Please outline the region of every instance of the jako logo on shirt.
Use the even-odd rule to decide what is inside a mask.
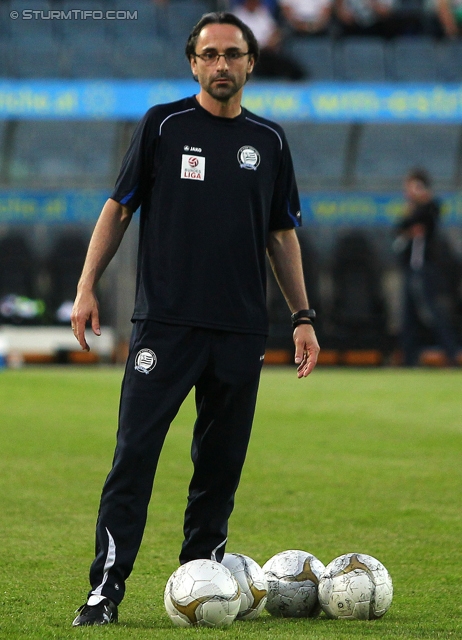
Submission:
[[[186,154],[182,154],[181,178],[184,179],[199,180],[203,181],[205,177],[205,157]]]
[[[238,152],[237,157],[240,167],[245,169],[252,170],[256,170],[260,163],[260,155],[258,151],[252,146],[247,145],[240,148]]]
[[[145,374],[149,374],[155,367],[157,363],[157,356],[152,350],[148,349],[141,349],[137,354],[135,358],[135,370]]]

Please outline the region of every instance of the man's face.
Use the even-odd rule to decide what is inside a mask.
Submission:
[[[410,202],[418,204],[424,202],[428,199],[429,195],[429,191],[421,181],[417,179],[407,179],[404,184],[404,189],[406,197]]]
[[[207,55],[213,59],[213,54],[229,54],[228,59],[221,55],[217,60],[203,60],[197,56],[191,58],[191,68],[193,73],[197,78],[200,85],[210,96],[221,102],[226,102],[241,90],[246,82],[248,74],[252,72],[254,64],[253,57],[249,55],[244,55],[235,59],[231,59],[233,55],[248,52],[248,46],[240,29],[234,25],[224,24],[209,24],[204,27],[199,35],[196,46],[196,54]]]

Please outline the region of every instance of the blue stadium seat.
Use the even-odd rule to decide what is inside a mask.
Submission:
[[[53,28],[55,21],[35,17],[37,14],[32,14],[34,17],[30,19],[26,19],[22,17],[23,10],[43,11],[47,14],[51,7],[50,3],[45,0],[38,0],[36,3],[35,0],[13,0],[10,4],[10,10],[16,10],[19,14],[18,19],[14,20],[10,19],[10,31],[13,38],[17,39],[37,37],[44,39],[46,37],[52,40],[53,36]]]
[[[140,1],[128,3],[122,0],[118,0],[115,8],[119,11],[129,11],[132,15],[136,10],[137,14],[137,19],[120,19],[108,22],[112,35],[124,44],[131,38],[139,38],[158,37],[165,32],[165,8],[157,5],[151,0],[139,2]]]
[[[8,121],[4,119],[0,119],[0,149],[3,149],[5,133],[7,124]]]
[[[59,43],[55,41],[46,39],[42,40],[38,38],[24,38],[20,40],[14,40],[11,49],[11,61],[10,65],[12,73],[14,77],[23,78],[47,78],[62,77],[64,74],[64,60],[61,47]]]
[[[331,186],[336,187],[340,186],[342,181],[349,130],[349,124],[341,124],[311,123],[307,122],[299,123],[288,123],[283,124],[291,148],[297,179],[300,187],[326,187]]]
[[[81,19],[84,14],[80,13],[77,18],[58,20],[56,22],[56,31],[60,37],[70,41],[76,38],[82,38],[86,36],[94,36],[103,38],[108,36],[110,31],[112,21],[108,21],[103,19],[97,19],[93,18]],[[62,11],[67,12],[74,10],[89,11],[104,11],[108,9],[104,2],[100,2],[96,0],[81,0],[77,3],[73,0],[66,0],[58,6]]]
[[[112,184],[116,170],[114,162],[117,138],[117,123],[110,121],[30,121],[24,120],[18,122],[12,144],[11,159],[9,167],[9,177],[11,185],[16,186],[59,188],[84,184],[89,187]]]
[[[186,57],[183,46],[173,49],[164,45],[166,52],[164,60],[164,69],[166,77],[176,79],[192,79],[192,74],[190,64]]]
[[[389,62],[389,75],[391,80],[411,82],[435,82],[437,78],[436,65],[436,52],[435,43],[433,39],[422,37],[413,37],[411,38],[399,38],[394,43],[390,43],[389,48],[390,53]]]
[[[193,2],[188,2],[175,0],[171,0],[167,6],[167,37],[174,38],[178,40],[181,44],[185,43],[193,27],[199,20],[203,14],[209,12],[209,5],[206,1],[197,0]]]
[[[308,77],[312,80],[332,80],[334,77],[334,63],[333,46],[330,38],[320,38],[311,39],[293,38],[288,44],[288,49],[291,54],[303,67]]]
[[[9,36],[11,32],[10,30],[11,24],[14,21],[9,17],[10,9],[8,4],[4,2],[0,2],[0,38],[4,39]]]
[[[108,79],[121,77],[122,72],[118,63],[120,57],[117,51],[111,43],[102,38],[95,37],[74,41],[71,46],[66,48],[66,58],[65,63],[66,75],[75,78],[104,78]]]
[[[143,79],[156,78],[166,78],[167,74],[165,60],[167,56],[165,49],[165,42],[158,38],[150,37],[148,38],[139,38],[136,40],[131,40],[121,43],[121,48],[119,54],[119,62],[122,72],[123,77],[128,78],[139,78]]]
[[[383,39],[379,38],[352,38],[346,39],[337,45],[335,53],[336,63],[336,78],[340,80],[355,81],[384,81],[386,77],[385,64],[385,47]]]
[[[356,171],[357,185],[362,188],[375,187],[400,187],[404,174],[416,166],[424,166],[441,185],[451,185],[455,175],[460,132],[460,125],[430,124],[412,124],[373,123],[364,125],[363,134],[359,141]]]
[[[0,78],[6,78],[11,76],[12,72],[10,64],[11,50],[11,42],[9,38],[3,39],[3,37],[0,41]]]
[[[462,43],[459,39],[454,41],[447,41],[437,44],[437,80],[443,82],[462,82]]]

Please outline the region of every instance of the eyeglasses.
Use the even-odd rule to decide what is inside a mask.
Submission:
[[[223,57],[228,65],[236,62],[245,56],[250,54],[250,52],[242,52],[234,50],[231,50],[221,54],[214,50],[210,50],[201,54],[197,53],[194,53],[194,56],[199,58],[208,66],[216,65],[221,57]]]

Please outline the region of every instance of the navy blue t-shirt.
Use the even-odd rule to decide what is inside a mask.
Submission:
[[[266,305],[266,271],[265,254],[269,231],[292,228],[301,225],[300,205],[290,152],[282,127],[244,110],[233,119],[214,116],[200,106],[194,96],[179,101],[150,108],[137,127],[125,157],[111,198],[135,211],[141,205],[136,298],[133,319],[151,319],[161,322],[256,334],[267,334],[268,324]]]

